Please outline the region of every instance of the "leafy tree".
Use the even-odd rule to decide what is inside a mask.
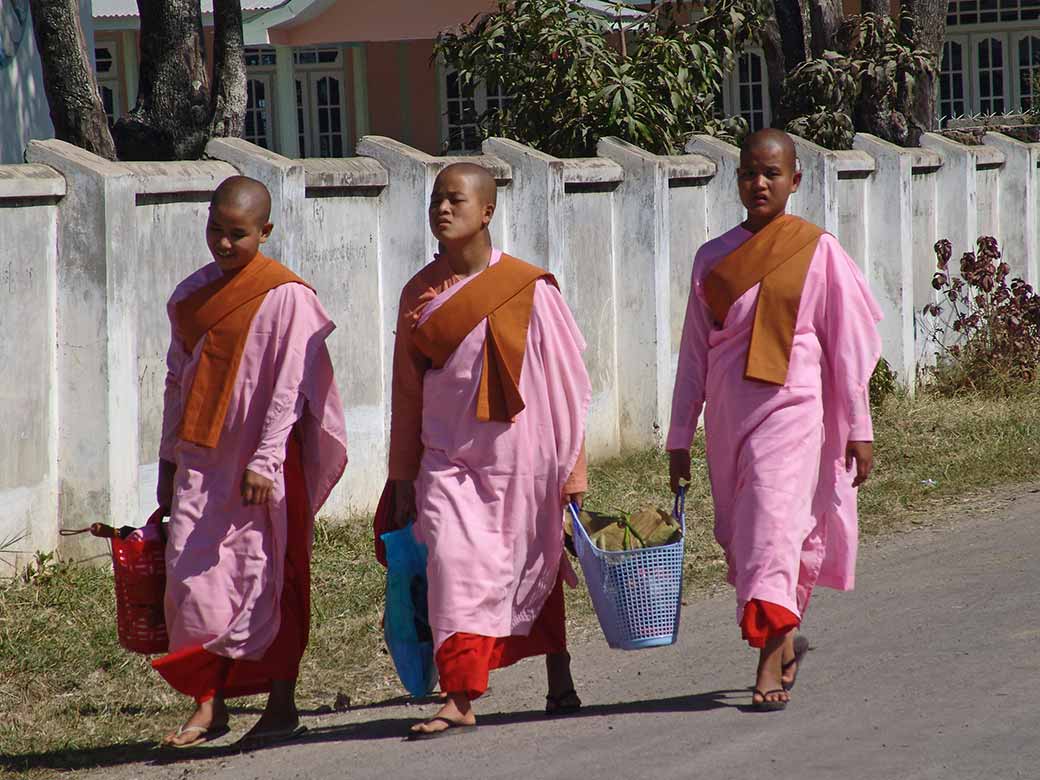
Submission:
[[[819,57],[805,61],[786,76],[781,114],[789,131],[829,148],[850,149],[856,131],[868,132],[903,146],[916,146],[924,129],[914,121],[915,82],[920,74],[932,75],[933,67],[929,54],[904,34],[887,14],[868,13],[844,18],[834,37],[835,51],[826,51]]]
[[[916,145],[922,133],[936,128],[937,73],[945,34],[946,0],[900,0],[898,20],[891,19],[889,0],[863,0],[861,15],[842,17],[841,0],[772,0],[774,9],[773,23],[768,26],[762,41],[769,70],[771,103],[779,108],[774,123],[832,148],[849,148],[854,131],[869,132],[901,145]]]
[[[138,160],[198,159],[212,136],[241,136],[243,127],[246,99],[241,0],[214,0],[214,89],[210,88],[203,47],[200,0],[138,0],[141,22],[140,88],[136,106],[109,131],[79,20],[77,0],[31,0],[34,29],[42,62],[44,83],[56,136],[109,159]]]
[[[608,19],[571,0],[500,0],[497,12],[476,17],[471,23],[439,37],[434,50],[456,71],[464,90],[482,82],[499,85],[512,99],[503,110],[487,112],[478,119],[485,134],[509,137],[558,156],[592,155],[600,137],[614,135],[658,153],[678,154],[691,134],[701,132],[735,140],[747,130],[742,119],[723,119],[716,114],[716,98],[725,74],[733,67],[736,54],[753,42],[767,19],[768,0],[706,0],[702,14],[693,15],[688,1],[662,2],[646,13],[618,3],[614,17]]]

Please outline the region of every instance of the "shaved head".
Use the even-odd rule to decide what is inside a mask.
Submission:
[[[784,131],[772,128],[765,128],[747,136],[740,148],[742,157],[757,150],[771,147],[778,150],[782,153],[782,159],[790,165],[790,169],[794,171],[797,164],[797,150],[791,137]]]
[[[216,207],[228,207],[248,213],[256,219],[258,225],[265,225],[270,221],[271,207],[271,196],[265,185],[254,179],[245,176],[237,175],[224,180],[213,193],[210,204],[211,208]]]
[[[467,180],[484,203],[497,206],[497,185],[495,179],[487,169],[475,163],[459,162],[448,165],[440,172],[433,188],[437,189],[437,183],[456,177]]]

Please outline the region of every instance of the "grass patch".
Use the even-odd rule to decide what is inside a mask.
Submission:
[[[40,567],[29,580],[0,585],[0,712],[0,773],[41,778],[65,770],[117,764],[147,758],[156,737],[181,721],[189,706],[162,682],[143,658],[124,652],[116,642],[111,574],[104,569],[50,562]],[[967,396],[955,398],[889,396],[876,415],[877,468],[861,499],[861,526],[865,536],[901,529],[954,498],[996,485],[1036,480],[1040,470],[1040,397],[1032,393],[998,400]],[[318,525],[313,566],[313,629],[301,676],[299,702],[306,711],[330,711],[341,694],[360,704],[403,694],[382,644],[380,623],[384,573],[372,557],[369,519],[358,519],[339,526]],[[592,467],[589,508],[630,511],[649,504],[668,506],[667,461],[661,452],[640,452]],[[699,436],[688,503],[687,579],[694,591],[721,583],[724,572],[723,558],[712,537],[712,516],[702,440]],[[597,635],[586,593],[580,589],[567,595],[575,635]],[[259,711],[263,698],[235,700],[233,713]]]

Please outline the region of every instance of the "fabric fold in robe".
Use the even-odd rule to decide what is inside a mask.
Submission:
[[[153,664],[175,684],[205,695],[198,683],[179,684],[197,672],[219,681],[219,666],[227,667],[224,695],[266,691],[268,672],[258,673],[255,665],[275,662],[279,675],[292,673],[305,644],[309,615],[307,579],[314,518],[343,472],[347,461],[345,423],[326,340],[335,327],[310,287],[291,281],[268,291],[249,325],[217,447],[205,447],[179,437],[183,409],[202,355],[203,338],[190,350],[178,329],[177,303],[220,278],[220,268],[211,263],[190,276],[175,290],[168,305],[172,334],[169,350],[160,457],[177,465],[166,550],[167,583],[165,609],[171,652]],[[274,482],[270,501],[264,506],[244,506],[239,488],[246,468]],[[290,435],[298,439],[298,460],[303,479],[295,480],[296,455],[288,462]]]
[[[580,459],[591,388],[582,358],[585,343],[559,291],[541,278],[536,280],[518,388],[525,406],[512,422],[478,420],[476,414],[487,327],[483,320],[466,335],[439,369],[429,365],[415,375],[421,377],[421,461],[416,481],[417,506],[416,537],[428,546],[429,608],[436,650],[452,634],[463,633],[495,638],[528,635],[561,574],[572,585],[576,580],[563,551],[562,501],[564,488]],[[480,275],[447,283],[442,291],[426,298],[414,320],[418,327]],[[501,252],[493,251],[489,267],[500,261]],[[421,280],[437,260],[415,278]]]
[[[476,409],[478,420],[510,422],[525,408],[519,388],[536,283],[540,278],[558,288],[555,278],[546,271],[502,253],[497,260],[483,272],[468,280],[464,288],[435,308],[414,330],[414,343],[431,361],[432,367],[440,369],[469,333],[482,323],[486,333],[484,341]]]
[[[798,627],[800,623],[799,617],[783,607],[770,602],[757,599],[753,599],[747,602],[740,623],[743,637],[751,647],[762,649],[770,639],[786,635],[791,630]]]
[[[441,645],[436,654],[441,690],[450,693],[462,693],[472,700],[484,694],[488,687],[490,671],[508,666],[528,657],[561,653],[566,650],[566,635],[563,581],[560,577],[527,635],[499,638],[459,632],[450,635]]]
[[[736,587],[738,625],[743,619],[747,603],[754,599],[774,604],[801,618],[814,588],[819,585],[845,590],[853,588],[858,538],[855,490],[844,457],[847,441],[872,441],[868,381],[880,355],[879,310],[859,269],[830,234],[820,235],[802,289],[785,385],[779,386],[746,379],[745,370],[758,293],[754,285],[732,303],[723,323],[716,324],[704,296],[704,282],[715,266],[753,236],[740,226],[703,246],[696,255],[680,350],[667,449],[689,449],[703,408],[707,456],[715,510],[715,537],[725,552],[729,581]]]
[[[261,658],[255,660],[233,659],[213,654],[200,645],[190,646],[156,660],[152,665],[174,689],[201,702],[211,699],[218,694],[230,698],[269,692],[272,681],[297,679],[301,657],[308,643],[310,622],[310,581],[309,532],[312,522],[309,512],[307,492],[299,443],[293,435],[289,442],[284,466],[288,532],[285,569],[280,597],[280,624],[276,636]]]

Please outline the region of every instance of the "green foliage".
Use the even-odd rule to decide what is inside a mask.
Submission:
[[[949,266],[952,255],[951,242],[944,240],[934,245],[938,261],[932,284],[938,300],[925,306],[926,327],[937,349],[937,365],[930,371],[929,384],[938,394],[953,395],[969,391],[1004,396],[1035,390],[1040,373],[1040,296],[1023,279],[1010,277],[1010,266],[1003,261],[997,241],[989,236],[978,239],[976,252],[965,253],[960,260],[960,276],[954,276]]]
[[[499,12],[481,16],[457,32],[443,33],[434,49],[459,76],[463,90],[482,82],[499,85],[512,99],[502,111],[491,111],[478,118],[484,136],[499,135],[517,140],[554,155],[566,157],[592,155],[602,136],[615,136],[659,153],[680,153],[690,135],[701,132],[737,141],[747,130],[742,119],[721,119],[715,115],[715,99],[725,74],[732,68],[737,53],[754,41],[766,18],[768,3],[761,0],[706,0],[703,14],[691,21],[689,1],[662,2],[646,13],[618,4],[619,21],[609,19],[569,0],[499,0]],[[616,34],[621,23],[627,31],[624,41]]]
[[[917,145],[921,131],[911,120],[915,81],[923,75],[935,72],[931,54],[916,44],[915,36],[905,36],[888,15],[864,14],[845,17],[833,41],[837,51],[826,51],[821,58],[809,60],[795,68],[784,81],[783,114],[788,117],[787,130],[831,149],[850,149],[856,131],[870,132],[888,141],[905,146]]]
[[[899,391],[900,385],[897,376],[885,359],[881,357],[869,381],[869,397],[872,409],[878,409],[884,404],[885,400]]]

